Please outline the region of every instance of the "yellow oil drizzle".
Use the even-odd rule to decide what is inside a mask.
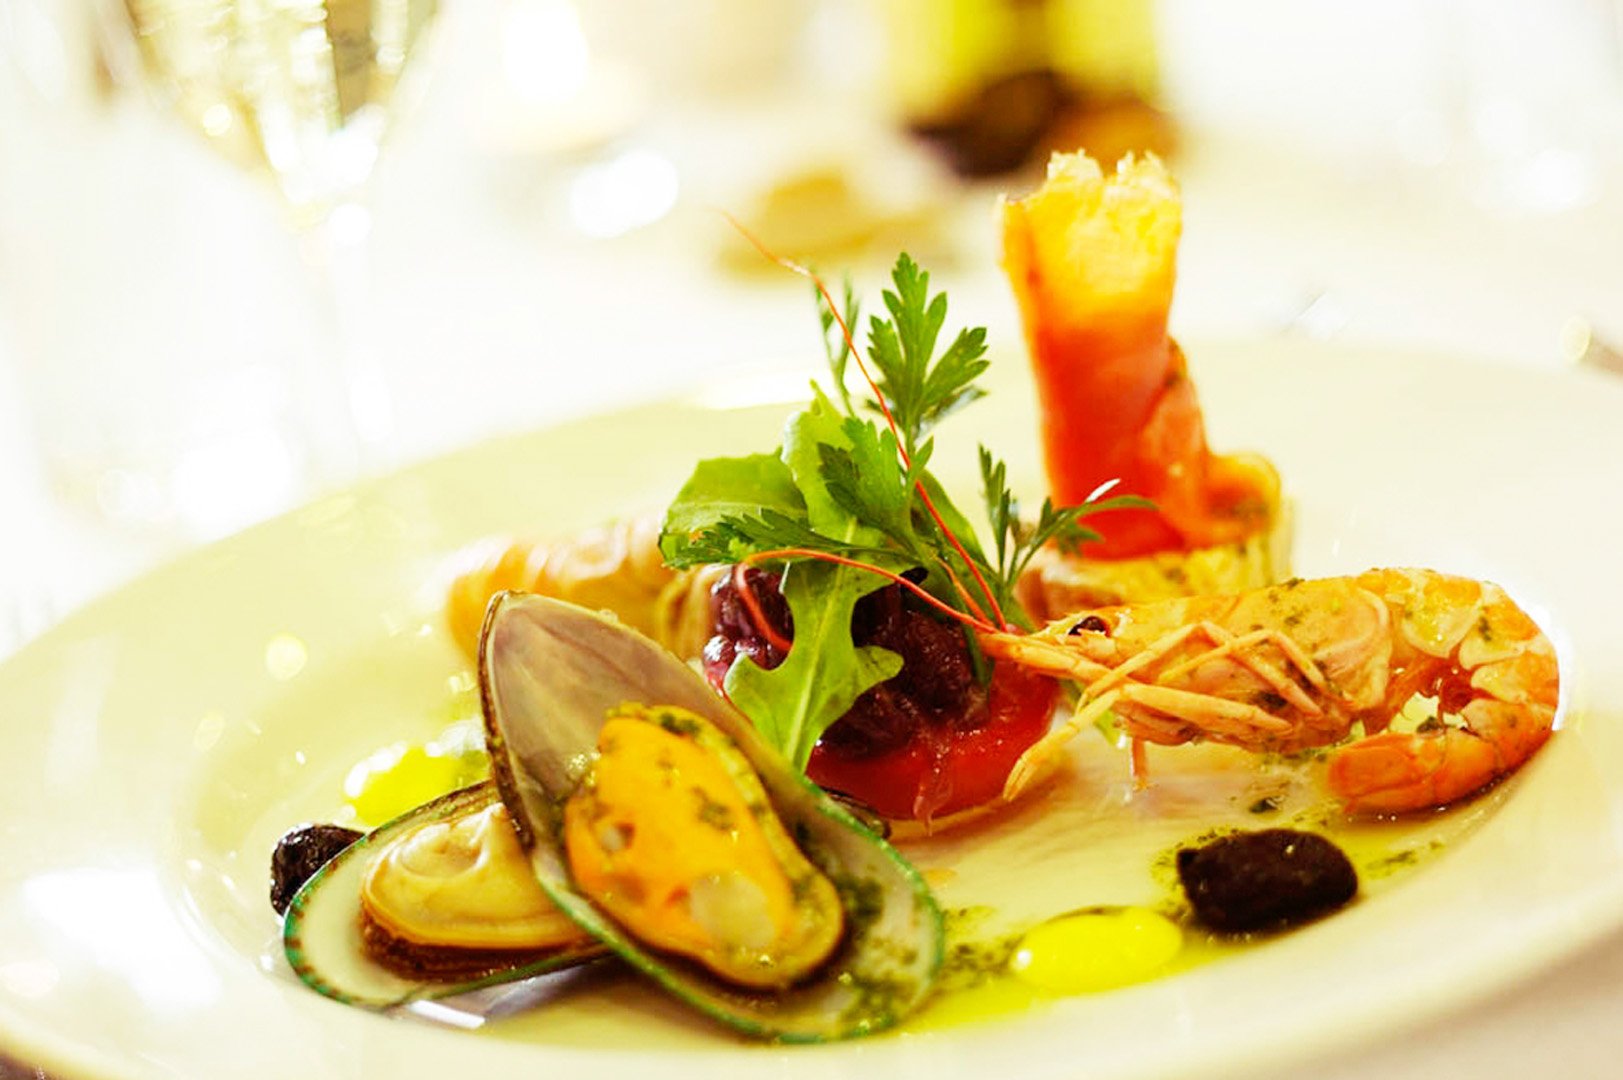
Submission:
[[[1030,1011],[1051,1004],[1056,998],[1012,977],[996,976],[972,986],[944,994],[905,1024],[906,1030],[917,1031],[939,1030],[995,1020]]]
[[[1090,910],[1060,916],[1034,926],[1017,943],[1007,968],[1016,979],[1051,994],[1072,994],[1102,991],[1143,981],[1160,973],[1182,949],[1184,933],[1174,921],[1148,908],[1131,906]]]

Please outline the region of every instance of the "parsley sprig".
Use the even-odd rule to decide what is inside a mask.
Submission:
[[[870,360],[878,375],[877,386],[899,431],[908,458],[919,452],[920,440],[945,416],[985,395],[983,390],[972,384],[987,368],[984,328],[962,329],[940,357],[933,354],[948,309],[945,293],[929,294],[929,275],[903,253],[892,272],[894,290],[886,290],[882,297],[891,317],[888,321],[875,316],[869,321]]]
[[[981,446],[980,470],[989,544],[987,548],[929,468],[935,453],[934,429],[942,420],[985,394],[977,382],[988,366],[983,328],[961,330],[938,352],[947,313],[946,295],[929,291],[929,275],[904,254],[898,258],[883,298],[886,315],[869,317],[866,357],[858,355],[849,328],[858,324],[859,306],[848,283],[839,312],[819,282],[818,309],[830,371],[832,395],[814,387],[812,401],[790,419],[777,452],[701,462],[667,513],[661,546],[667,561],[678,568],[708,563],[768,562],[787,567],[782,586],[795,626],[795,645],[785,663],[769,673],[748,662],[733,665],[726,691],[779,748],[802,768],[817,738],[866,689],[895,672],[900,660],[883,649],[855,647],[850,638],[849,612],[857,599],[906,571],[923,570],[923,593],[967,625],[986,630],[1030,626],[1014,595],[1015,583],[1039,548],[1051,542],[1073,546],[1099,537],[1082,519],[1105,509],[1149,505],[1142,499],[1121,497],[1061,508],[1046,499],[1034,523],[1022,520],[1003,462]],[[863,377],[853,392],[850,368],[853,358]]]

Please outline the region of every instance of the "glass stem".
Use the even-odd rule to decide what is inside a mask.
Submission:
[[[337,201],[329,211],[302,227],[300,238],[301,257],[309,272],[332,355],[311,357],[297,367],[303,372],[295,406],[299,410],[310,455],[309,473],[316,487],[327,487],[377,472],[393,463],[393,400],[375,344],[369,251],[370,213],[358,200]]]

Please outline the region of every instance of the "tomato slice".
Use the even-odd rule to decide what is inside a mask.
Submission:
[[[922,821],[988,803],[1000,795],[1005,781],[1018,758],[1046,732],[1058,698],[1058,682],[1004,663],[995,668],[989,689],[989,721],[977,730],[956,734],[926,731],[896,749],[865,757],[846,756],[818,744],[807,765],[807,776],[821,786],[857,799],[888,819]]]

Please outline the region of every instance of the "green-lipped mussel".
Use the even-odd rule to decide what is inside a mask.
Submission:
[[[493,600],[481,643],[479,671],[493,777],[528,844],[534,875],[558,906],[629,963],[692,1006],[751,1035],[788,1041],[814,1041],[863,1034],[890,1026],[925,1000],[943,953],[940,912],[921,878],[900,856],[762,742],[746,718],[712,690],[700,675],[658,645],[599,614],[536,596],[506,593]],[[728,808],[709,782],[675,781],[673,802],[713,835],[775,821],[809,865],[770,852],[774,842],[762,837],[752,865],[778,860],[774,872],[717,871],[685,855],[690,880],[670,893],[700,931],[728,922],[727,907],[750,914],[724,935],[680,952],[644,939],[650,923],[617,918],[617,897],[570,867],[581,858],[570,834],[613,817],[601,815],[611,781],[604,740],[615,741],[609,717],[628,718],[708,752],[726,773],[755,775],[766,805],[743,784],[734,791],[740,803]],[[830,955],[818,962],[832,914],[821,907],[817,877],[833,885],[843,926]],[[775,876],[789,885],[792,916],[760,919]],[[785,968],[783,976],[739,978],[740,965],[760,973]],[[626,702],[654,707],[625,710]],[[704,722],[689,726],[686,713]]]
[[[375,1008],[450,994],[579,963],[609,950],[693,1007],[752,1036],[787,1041],[819,1041],[882,1031],[916,1008],[930,992],[942,955],[941,913],[920,877],[898,854],[762,743],[749,723],[679,659],[608,617],[541,597],[509,593],[493,600],[480,643],[479,677],[494,783],[465,789],[413,811],[358,842],[311,879],[295,898],[286,921],[287,954],[302,979],[329,996]],[[435,877],[457,880],[456,900],[424,911],[413,899],[443,892]]]
[[[350,1004],[380,1009],[446,996],[569,967],[605,954],[605,949],[556,911],[535,886],[493,785],[488,782],[447,794],[377,829],[333,858],[296,892],[283,923],[284,951],[299,979],[325,995]]]

